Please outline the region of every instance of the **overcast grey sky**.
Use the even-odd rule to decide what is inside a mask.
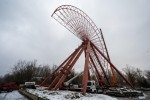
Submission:
[[[7,74],[13,66],[19,59],[28,61],[32,60],[37,59],[39,64],[47,64],[51,65],[56,64],[58,65],[70,55],[78,45],[80,45],[81,41],[71,33],[52,18],[51,15],[56,8],[61,5],[67,4],[75,6],[83,10],[95,23],[98,27],[102,29],[104,36],[109,52],[112,61],[120,70],[128,64],[139,68],[143,70],[150,70],[150,8],[150,0],[0,0],[0,75]],[[81,58],[79,63],[76,67],[82,67],[83,59]]]

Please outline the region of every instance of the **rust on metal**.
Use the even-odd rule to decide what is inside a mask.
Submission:
[[[121,73],[112,63],[109,56],[105,41],[103,35],[102,31],[98,29],[94,22],[90,19],[90,17],[81,10],[78,8],[71,5],[62,5],[57,8],[52,15],[52,17],[56,20],[71,32],[80,39],[82,40],[82,44],[62,63],[52,74],[56,73],[57,72],[58,74],[49,86],[49,90],[53,90],[52,89],[56,90],[60,88],[67,77],[70,74],[73,67],[81,55],[84,50],[85,54],[85,60],[83,77],[82,82],[83,94],[86,95],[87,84],[89,77],[88,77],[90,74],[90,68],[92,68],[92,71],[97,74],[95,76],[97,77],[98,81],[101,86],[112,86],[112,85],[117,83],[118,82],[116,77],[114,73],[118,73],[126,83],[132,87],[133,87],[128,81]],[[110,69],[111,71],[112,72],[108,74],[111,74],[112,76],[112,82],[108,76],[107,72],[109,72]],[[51,75],[50,75],[41,83],[43,84]],[[106,78],[106,82],[105,80]]]

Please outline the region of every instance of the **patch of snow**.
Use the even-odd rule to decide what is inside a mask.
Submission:
[[[146,96],[148,95],[144,94],[145,95],[141,96],[137,97],[140,99],[146,99]]]
[[[11,92],[6,92],[0,93],[0,100],[29,100],[26,98],[17,91],[13,91]]]
[[[101,94],[95,94],[87,93],[86,96],[82,95],[82,93],[80,92],[76,92],[64,90],[54,91],[45,90],[31,89],[26,90],[31,93],[40,97],[45,98],[52,100],[71,100],[69,99],[78,100],[117,100],[117,99],[107,95]]]

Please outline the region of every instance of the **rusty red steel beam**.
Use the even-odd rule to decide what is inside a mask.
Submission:
[[[88,69],[88,75],[89,81],[91,79],[90,75],[90,71]],[[84,51],[85,59],[86,57],[86,48]],[[89,61],[89,63],[90,63],[90,62]],[[89,65],[90,67],[90,64]],[[88,66],[88,68],[89,68],[89,67]]]
[[[59,81],[62,76],[64,71],[68,66],[72,60],[73,60],[75,56],[78,52],[80,49],[77,49],[76,51],[71,58],[70,60],[69,58],[69,60],[61,71],[51,84],[49,88],[50,89],[52,89]]]
[[[92,76],[93,74],[95,76],[97,81],[98,81],[98,77],[96,72],[95,71],[91,62],[90,60],[89,63],[89,69],[91,69]],[[90,80],[93,78],[89,79]]]
[[[91,53],[90,56],[90,62],[91,70],[92,68],[94,75],[95,73],[97,80],[98,78],[98,83],[101,78],[101,75],[99,73],[93,60],[91,57]],[[95,70],[94,71],[94,69],[95,69]]]
[[[101,32],[102,39],[104,43],[104,44],[106,51],[107,57],[111,62],[110,58],[106,44],[104,38],[101,28],[100,30],[100,34]]]
[[[106,44],[104,38],[101,28],[100,30],[100,34],[101,32],[102,39],[104,43],[104,48],[105,46],[107,56],[109,61],[111,62],[110,58]],[[114,72],[114,68],[113,70],[112,66],[110,66],[112,73],[112,77],[113,77],[112,81],[114,85],[117,84],[117,80],[115,75]]]
[[[95,70],[96,70],[96,73],[98,77],[98,81],[99,81],[101,86],[105,86],[106,85],[102,80],[101,76],[98,71],[98,69],[97,69],[95,64],[90,54],[90,59],[93,65]]]
[[[86,95],[87,86],[88,78],[88,72],[89,60],[90,48],[91,48],[90,45],[90,41],[88,41],[86,52],[85,63],[83,76],[82,83],[83,91],[83,95]]]
[[[76,62],[79,58],[85,48],[85,47],[84,45],[81,49],[76,55],[74,59],[73,61],[72,59],[72,63],[67,66],[69,66],[65,71],[62,77],[58,83],[56,85],[54,89],[56,90],[62,86],[62,84],[65,80],[68,75],[69,74],[70,74],[72,68]]]
[[[90,70],[88,70],[88,80],[91,80],[90,71]],[[91,71],[92,69],[92,67],[89,66],[91,66],[90,59],[89,57],[89,64],[88,69],[89,69],[91,68]],[[84,51],[85,55],[85,59],[86,57],[86,48]],[[90,54],[89,55],[90,57]]]
[[[77,53],[77,51],[76,51],[66,64],[63,69],[61,69],[60,73],[56,76],[52,83],[50,84],[49,89],[50,90],[57,84],[61,77],[62,77],[63,73],[62,71],[65,69],[66,69],[66,68],[70,62],[74,57]]]
[[[47,76],[49,77],[45,77],[47,78],[39,85],[41,86],[50,78],[51,78],[53,74],[54,74],[67,62],[75,52],[75,50],[62,64],[52,73]]]
[[[97,47],[93,44],[91,42],[93,48],[94,47],[99,53],[100,54],[101,54],[106,61],[116,70],[116,73],[117,71],[119,75],[125,80],[127,84],[133,88],[133,85],[129,82],[128,81],[121,73],[109,60]]]
[[[94,50],[93,46],[91,46],[93,51],[94,51],[94,54],[101,68],[103,72],[107,82],[110,87],[111,85],[108,78],[102,65],[99,59],[97,54],[96,53],[95,48]]]
[[[65,69],[66,69],[68,64],[72,61],[74,57],[82,47],[83,44],[81,44],[74,52],[73,54],[72,52],[72,55],[70,59],[69,58],[66,64],[62,70]],[[56,86],[56,84],[62,75],[63,74],[62,71],[58,74],[58,75],[53,81],[50,85],[49,88],[50,91],[54,86],[55,84]]]

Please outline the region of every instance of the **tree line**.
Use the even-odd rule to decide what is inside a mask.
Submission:
[[[123,70],[128,81],[135,87],[139,87],[150,88],[150,70],[148,70],[142,71],[141,69],[137,68],[127,65],[126,66]]]
[[[36,81],[36,83],[40,84],[44,79],[44,78],[52,73],[58,66],[56,65],[51,66],[47,65],[42,65],[38,64],[36,60],[31,61],[19,60],[11,69],[9,73],[5,74],[4,76],[0,76],[0,83],[11,82],[16,82],[18,84],[24,84],[24,82],[31,81]],[[150,70],[147,70],[143,71],[138,68],[133,67],[128,65],[126,65],[122,72],[123,74],[130,83],[135,87],[139,87],[150,88]],[[82,80],[82,76],[80,76],[75,79],[75,80],[71,81],[75,84],[81,84]],[[115,74],[117,77],[118,83],[121,83],[121,85],[125,85],[125,83],[120,76],[115,73]],[[68,80],[78,74],[80,73],[73,71],[72,69],[72,73],[68,76],[67,80]],[[48,80],[48,84],[50,84],[57,74],[53,74],[51,79]],[[91,78],[91,79],[95,79],[93,75]],[[110,73],[109,77],[112,78]]]
[[[48,65],[39,65],[37,64],[37,60],[30,61],[20,60],[13,66],[9,72],[10,73],[5,74],[4,76],[0,76],[0,83],[12,82],[16,82],[18,84],[24,84],[26,82],[36,80],[33,78],[43,78],[47,76],[53,72],[56,68],[58,66],[54,65],[51,67]]]

